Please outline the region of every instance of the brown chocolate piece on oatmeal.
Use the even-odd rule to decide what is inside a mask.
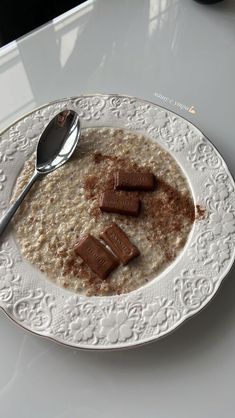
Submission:
[[[118,170],[114,175],[115,189],[118,190],[128,190],[149,191],[153,191],[155,187],[155,176],[151,173],[145,173],[137,171],[130,171]]]
[[[109,191],[105,191],[101,196],[100,200],[100,204],[99,206],[102,211],[107,212],[116,213],[125,215],[138,216],[140,209],[140,203],[141,203],[139,198],[135,196],[128,196],[124,194],[116,192]]]
[[[99,240],[92,236],[93,235],[88,234],[87,236],[80,241],[75,245],[75,250],[76,254],[80,256],[85,262],[101,279],[105,279],[119,264],[117,259]]]
[[[131,243],[129,239],[123,230],[119,226],[114,223],[112,223],[106,230],[99,235],[109,246],[114,253],[121,261],[125,265],[133,259],[137,257],[140,253],[137,247]]]

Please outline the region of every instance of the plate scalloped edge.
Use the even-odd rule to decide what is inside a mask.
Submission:
[[[233,263],[235,255],[235,188],[233,179],[222,157],[206,137],[192,124],[176,114],[150,102],[131,97],[115,95],[90,95],[64,99],[42,106],[18,120],[0,134],[0,213],[6,209],[15,180],[24,162],[33,151],[43,128],[56,113],[65,108],[72,108],[78,112],[83,128],[88,127],[109,126],[127,129],[149,136],[172,154],[185,172],[191,187],[195,202],[205,209],[207,216],[203,219],[196,221],[185,248],[172,267],[161,274],[158,279],[127,295],[104,297],[87,297],[74,294],[58,287],[44,279],[43,275],[22,259],[12,230],[2,238],[0,249],[0,305],[7,315],[17,323],[30,331],[75,348],[96,349],[116,349],[137,346],[157,339],[171,332],[188,318],[197,313],[211,300]]]

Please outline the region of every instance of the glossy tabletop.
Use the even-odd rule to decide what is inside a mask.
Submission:
[[[8,126],[12,121],[38,106],[59,98],[89,93],[121,93],[149,100],[172,110],[194,123],[211,139],[226,160],[231,171],[235,176],[234,109],[235,83],[235,1],[227,0],[212,6],[203,6],[191,0],[89,0],[36,31],[0,49],[0,130]],[[35,336],[18,327],[0,311],[1,344],[0,349],[0,400],[1,416],[5,418],[91,418],[118,418],[122,417],[135,418],[189,418],[235,418],[234,386],[235,382],[235,269],[233,268],[216,297],[202,313],[187,322],[175,332],[162,340],[134,350],[114,352],[95,352],[77,351]]]

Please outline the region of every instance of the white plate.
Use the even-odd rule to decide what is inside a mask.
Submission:
[[[16,323],[37,334],[51,338],[56,341],[74,347],[90,349],[113,349],[130,347],[146,343],[160,338],[173,330],[188,318],[198,312],[211,300],[234,261],[235,251],[235,201],[234,182],[223,159],[204,135],[192,124],[175,114],[154,104],[134,98],[114,95],[90,95],[61,100],[42,107],[25,116],[13,124],[0,135],[0,209],[2,215],[9,202],[11,191],[24,162],[35,149],[37,141],[43,129],[54,115],[63,109],[70,108],[77,111],[81,119],[82,127],[112,126],[124,128],[150,136],[173,155],[183,169],[189,181],[196,204],[206,209],[207,216],[203,219],[195,222],[189,239],[183,251],[173,264],[147,285],[126,295],[103,297],[87,297],[78,295],[58,287],[45,278],[41,273],[22,258],[12,229],[10,228],[1,240],[0,255],[0,306]]]

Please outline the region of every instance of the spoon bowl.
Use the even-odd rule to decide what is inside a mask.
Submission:
[[[28,183],[15,202],[10,207],[3,216],[3,217],[0,221],[0,235],[2,234],[30,189],[35,182],[40,176],[45,175],[55,170],[60,167],[65,163],[66,163],[73,153],[77,145],[80,138],[80,121],[76,112],[72,110],[64,110],[56,115],[49,123],[43,132],[40,138],[37,146],[36,155],[35,171]]]
[[[80,129],[80,121],[76,112],[71,110],[65,110],[56,115],[49,123],[43,132],[38,142],[36,154],[36,169],[41,174],[46,174],[53,171],[65,163],[70,157],[74,151],[79,139]]]

